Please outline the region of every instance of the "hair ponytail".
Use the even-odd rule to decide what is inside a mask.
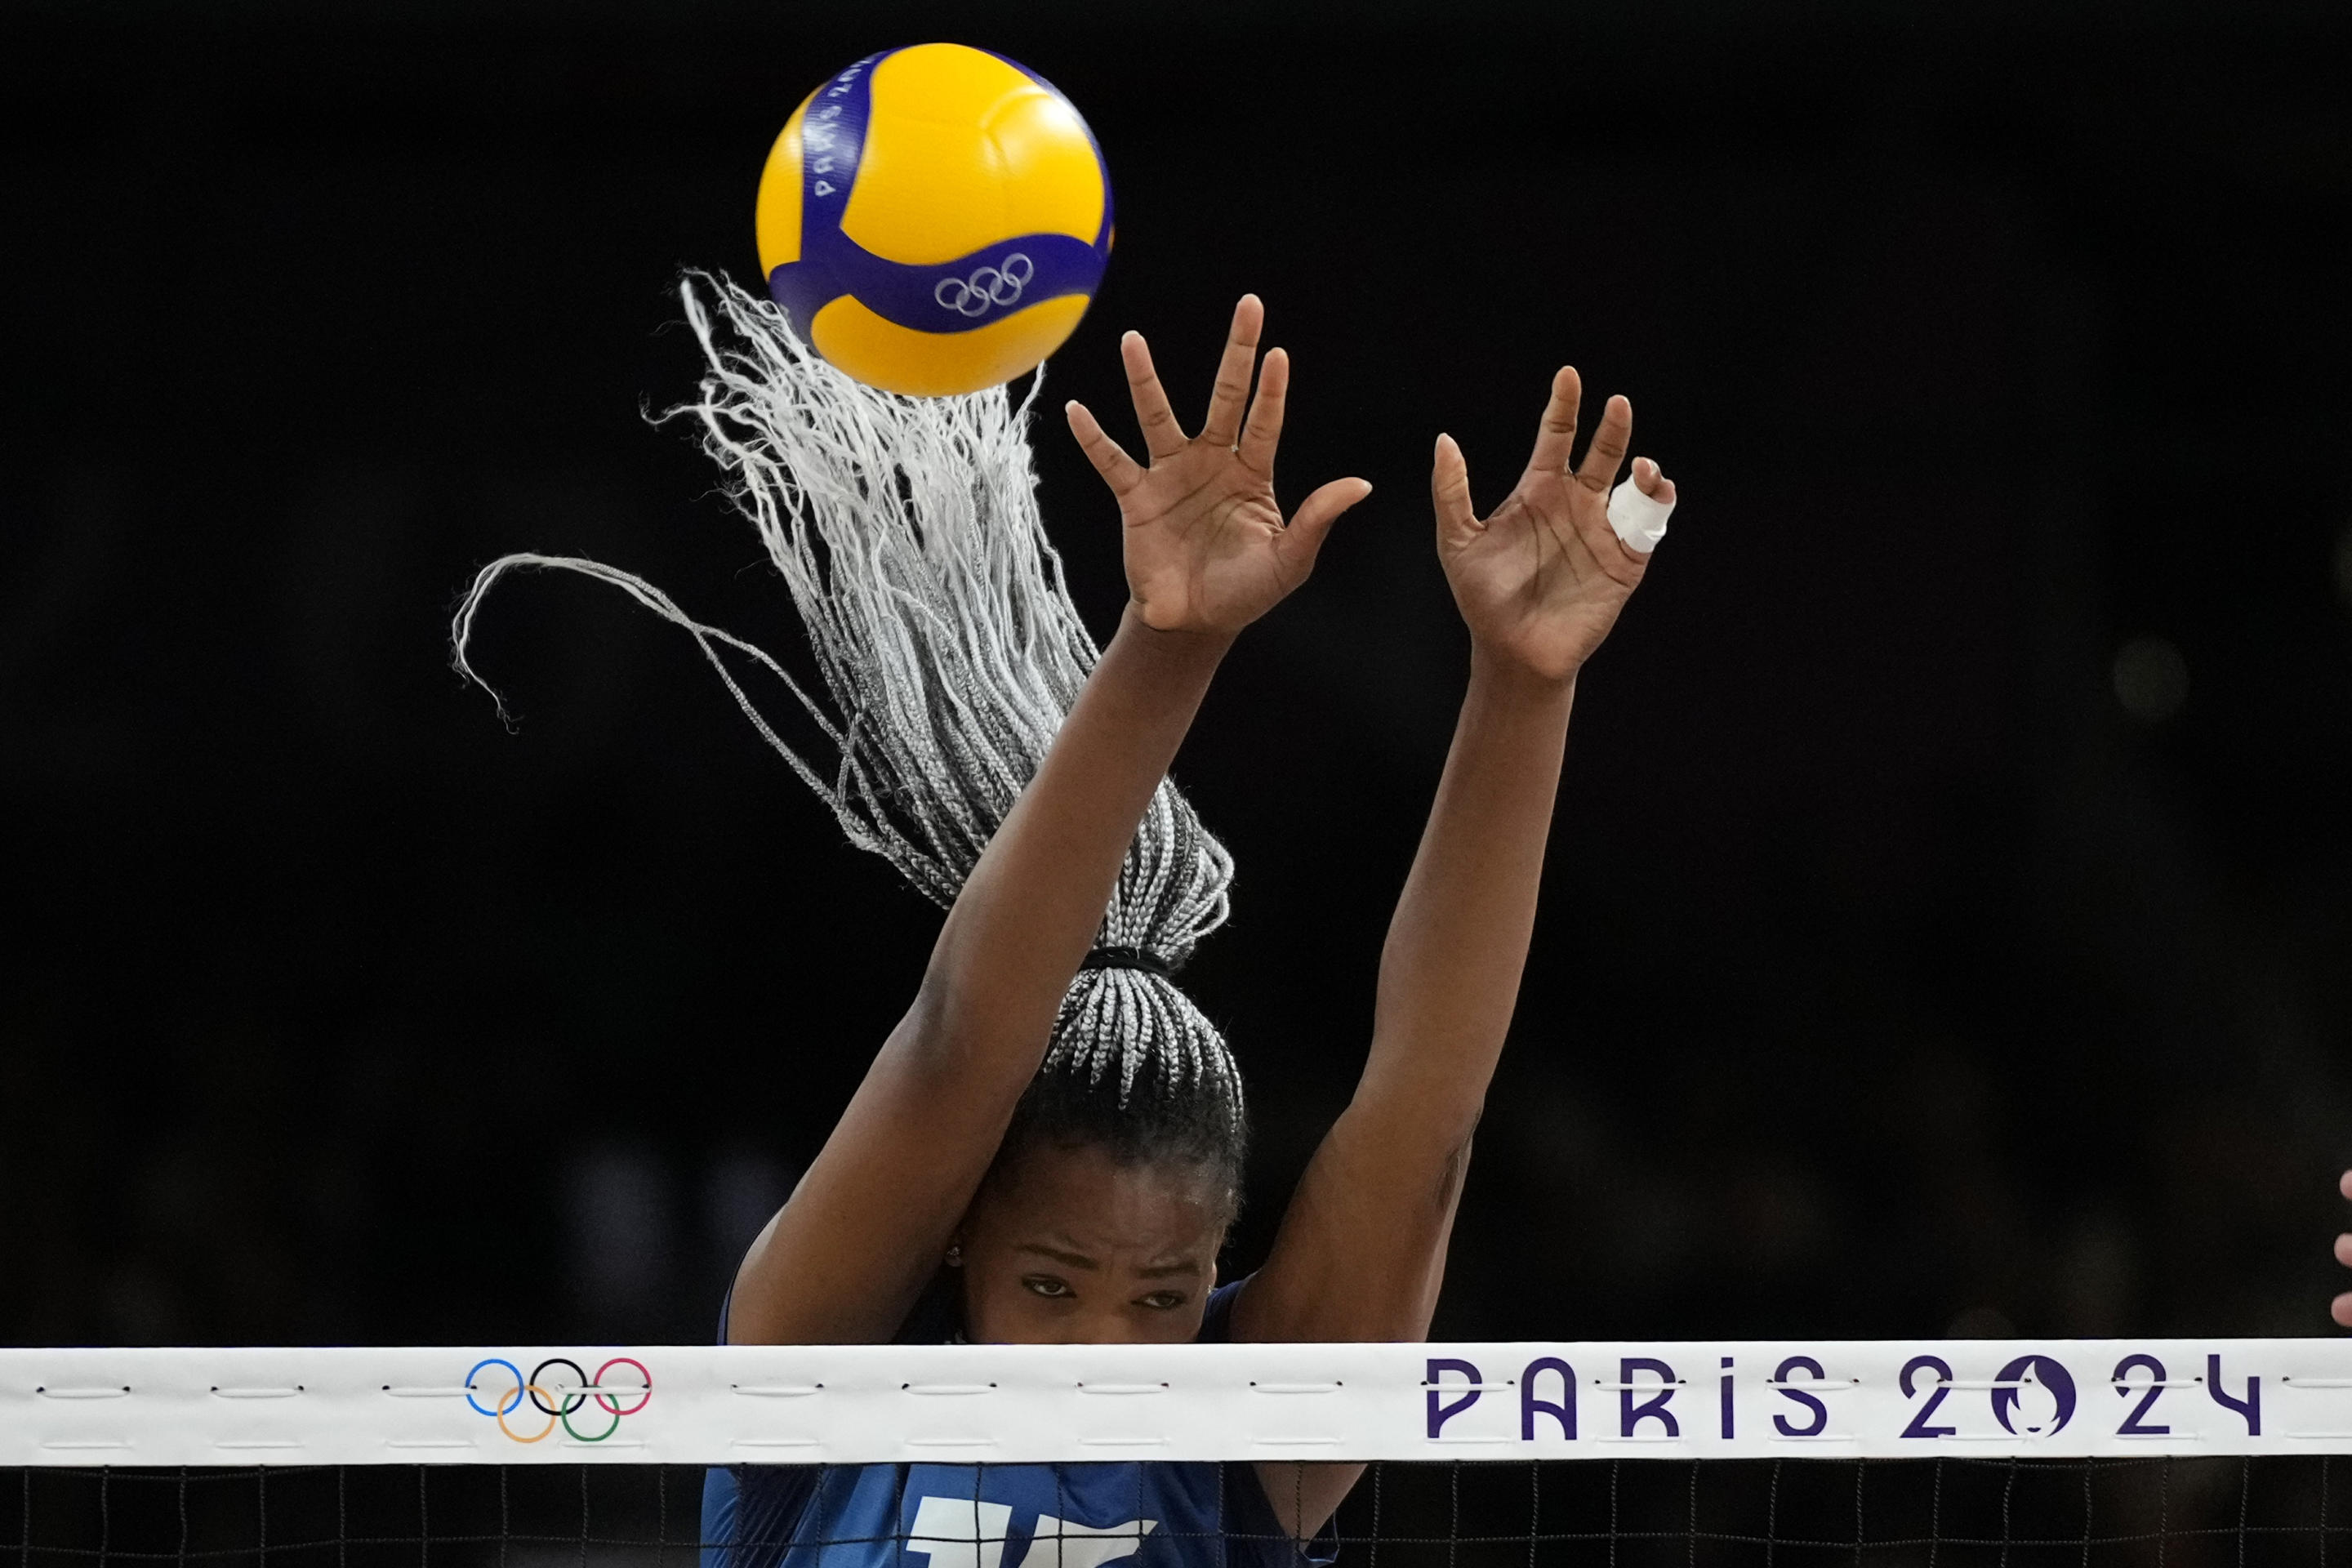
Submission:
[[[775,306],[724,280],[690,273],[679,292],[706,363],[698,399],[664,416],[698,421],[703,447],[728,476],[727,494],[754,526],[805,627],[821,691],[814,692],[758,647],[697,621],[642,578],[591,561],[529,553],[507,555],[481,570],[452,621],[455,667],[489,690],[467,658],[472,626],[487,593],[509,571],[560,567],[610,583],[689,633],[758,732],[831,810],[851,843],[882,857],[935,903],[951,905],[983,849],[1039,765],[1099,654],[1077,614],[1036,507],[1034,473],[1024,437],[1039,383],[1016,405],[1003,386],[964,396],[917,400],[854,383],[803,344]],[[1233,861],[1171,784],[1162,781],[1127,853],[1092,956],[1066,994],[1039,1079],[1014,1125],[1045,1131],[1092,1116],[1115,1143],[1141,1153],[1179,1146],[1238,1169],[1243,1121],[1241,1085],[1225,1041],[1171,979],[1200,941],[1226,920]],[[778,681],[814,722],[824,750],[806,756],[780,736],[730,666],[729,652]],[[1089,1103],[1114,1120],[1069,1109]]]

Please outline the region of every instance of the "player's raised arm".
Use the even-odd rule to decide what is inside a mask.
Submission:
[[[1472,510],[1464,458],[1451,437],[1439,437],[1433,478],[1439,552],[1473,642],[1472,676],[1434,805],[1384,945],[1371,1049],[1355,1097],[1316,1153],[1286,1214],[1269,1261],[1244,1291],[1234,1319],[1237,1336],[1259,1340],[1416,1340],[1427,1333],[1474,1130],[1508,1027],[1527,953],[1577,673],[1608,633],[1647,564],[1612,531],[1608,494],[1631,437],[1631,406],[1612,397],[1583,464],[1570,469],[1580,387],[1573,370],[1559,372],[1528,469],[1503,505],[1483,521]],[[1268,1479],[1268,1495],[1307,1503],[1293,1527],[1311,1531],[1353,1479],[1345,1467],[1302,1481]],[[1674,490],[1652,463],[1641,461],[1636,483],[1656,503],[1671,504]]]
[[[1435,1301],[1449,1228],[1473,1131],[1509,1024],[1528,950],[1577,674],[1608,633],[1648,563],[1612,530],[1608,495],[1631,438],[1631,405],[1612,397],[1582,463],[1570,468],[1580,388],[1574,371],[1559,372],[1528,465],[1510,496],[1486,519],[1474,513],[1463,456],[1450,437],[1439,437],[1433,477],[1439,553],[1473,642],[1472,678],[1430,819],[1391,927],[1381,969],[1373,1041],[1358,1092],[1309,1166],[1266,1268],[1248,1289],[1238,1322],[1253,1338],[1412,1339],[1423,1334]],[[1639,459],[1634,483],[1654,502],[1671,505],[1675,492],[1654,463]]]
[[[1370,489],[1361,480],[1337,480],[1313,493],[1286,527],[1270,483],[1288,379],[1281,350],[1266,356],[1254,406],[1249,396],[1262,312],[1254,296],[1237,308],[1205,425],[1191,438],[1179,428],[1140,337],[1130,333],[1121,345],[1150,463],[1136,463],[1075,403],[1069,424],[1120,503],[1131,604],[1040,767],[982,855],[947,917],[919,992],[799,1187],[749,1251],[737,1278],[728,1332],[736,1342],[845,1342],[890,1336],[928,1279],[996,1152],[1016,1102],[1038,1068],[1066,990],[1095,939],[1127,850],[1232,637],[1305,580],[1330,522]]]

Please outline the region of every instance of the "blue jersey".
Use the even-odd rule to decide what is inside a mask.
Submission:
[[[734,1466],[707,1471],[702,1507],[702,1568],[1099,1568],[1117,1562],[1142,1568],[1288,1568],[1328,1563],[1335,1553],[1323,1537],[1303,1554],[1279,1524],[1251,1463],[1108,1462],[987,1465],[881,1464],[833,1467]],[[1212,1292],[1199,1340],[1225,1341],[1238,1281]]]

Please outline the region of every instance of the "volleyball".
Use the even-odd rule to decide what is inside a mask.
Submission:
[[[957,44],[932,43],[877,53],[845,68],[809,95],[791,115],[772,151],[757,194],[756,238],[770,294],[804,342],[852,378],[897,393],[930,397],[978,391],[1032,370],[1069,337],[1093,298],[1111,247],[1112,205],[1108,174],[1091,132],[1069,100],[1033,72],[1000,56]]]

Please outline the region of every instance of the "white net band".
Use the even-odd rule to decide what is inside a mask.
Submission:
[[[2066,1458],[2352,1453],[2352,1340],[2215,1340],[1193,1345],[0,1350],[0,1467],[636,1462],[686,1464],[1031,1463],[1121,1460],[1338,1460]]]

